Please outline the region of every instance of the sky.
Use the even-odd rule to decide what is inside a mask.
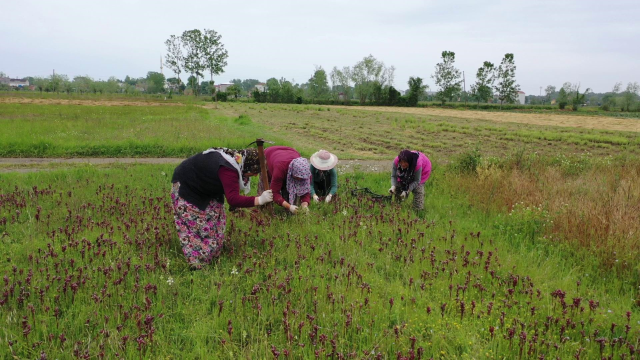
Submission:
[[[516,78],[524,93],[536,95],[548,85],[560,87],[566,82],[577,83],[596,92],[609,92],[615,83],[640,81],[640,0],[562,0],[416,1],[412,0],[322,1],[236,1],[100,0],[19,0],[0,0],[0,70],[11,77],[48,76],[54,71],[70,76],[85,75],[98,79],[146,76],[147,71],[160,71],[160,59],[166,52],[164,41],[171,36],[193,29],[213,29],[220,33],[229,57],[224,74],[213,78],[218,84],[237,78],[254,78],[263,81],[272,77],[307,82],[317,65],[329,72],[334,67],[351,66],[370,54],[387,65],[396,67],[394,86],[403,91],[410,76],[421,76],[432,90],[436,90],[431,76],[443,50],[456,52],[456,67],[465,72],[467,90],[474,81],[477,70],[486,60],[498,65],[505,53],[513,53],[517,67]],[[166,67],[163,72],[169,77],[173,75]]]

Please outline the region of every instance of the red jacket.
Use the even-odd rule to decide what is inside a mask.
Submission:
[[[273,201],[279,205],[282,206],[284,202],[290,200],[283,198],[282,191],[286,189],[286,182],[289,165],[295,159],[302,156],[293,148],[282,146],[273,146],[268,148],[264,151],[267,164],[270,187],[273,193]],[[310,203],[310,192],[301,197],[301,202]]]

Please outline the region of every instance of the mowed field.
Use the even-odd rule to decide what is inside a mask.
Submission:
[[[426,186],[426,210],[415,213],[408,204],[389,203],[351,194],[351,190],[362,186],[383,194],[389,187],[388,174],[365,172],[363,168],[341,176],[338,197],[330,204],[312,204],[310,216],[291,216],[278,207],[274,215],[253,209],[228,212],[224,256],[203,271],[189,271],[178,245],[169,195],[172,164],[55,165],[45,172],[0,172],[0,274],[3,278],[0,310],[4,323],[0,353],[3,358],[229,358],[350,358],[474,358],[637,358],[640,347],[640,192],[640,161],[638,132],[535,125],[465,117],[466,111],[413,114],[362,109],[299,105],[219,104],[218,110],[199,102],[177,106],[146,106],[142,101],[137,105],[0,103],[0,155],[4,157],[185,157],[211,146],[242,147],[259,137],[298,148],[306,156],[322,147],[335,152],[342,158],[390,161],[404,146],[422,150],[434,161],[434,171]]]

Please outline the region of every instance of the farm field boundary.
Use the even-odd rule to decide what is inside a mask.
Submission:
[[[550,126],[573,127],[577,128],[624,131],[640,132],[640,121],[636,119],[628,119],[599,116],[584,116],[549,114],[528,114],[509,112],[495,112],[464,110],[443,109],[427,108],[413,108],[391,107],[367,106],[350,107],[348,106],[329,106],[330,108],[353,109],[368,111],[386,112],[421,115],[431,115],[483,120]]]

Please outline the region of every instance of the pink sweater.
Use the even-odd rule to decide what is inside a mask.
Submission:
[[[432,168],[432,164],[426,155],[421,152],[413,151],[418,153],[419,157],[416,166],[416,172],[421,172],[420,186],[424,184],[430,176]],[[399,160],[396,156],[393,163],[395,168],[397,168]]]

